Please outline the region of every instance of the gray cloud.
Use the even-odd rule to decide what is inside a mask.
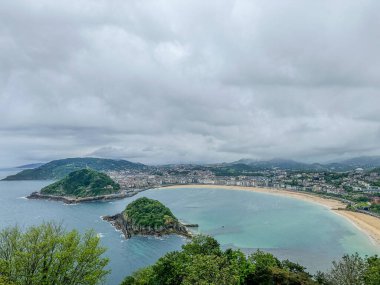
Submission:
[[[284,157],[307,161],[320,161],[365,154],[380,154],[379,140],[380,130],[380,76],[380,22],[378,1],[156,1],[73,1],[53,2],[45,0],[31,1],[14,0],[0,3],[0,166],[66,157],[91,155],[129,159],[146,163],[230,161],[244,157],[261,158]]]

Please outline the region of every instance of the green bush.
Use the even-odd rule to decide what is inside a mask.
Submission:
[[[8,228],[0,232],[0,284],[13,284],[22,285],[26,284],[31,285],[65,285],[69,284],[76,285],[92,285],[97,284],[102,281],[109,272],[105,267],[108,263],[108,259],[101,257],[106,250],[99,243],[99,239],[94,232],[90,231],[81,236],[77,231],[66,231],[59,225],[52,223],[45,223],[39,226],[34,226],[29,228],[23,232],[18,227]]]

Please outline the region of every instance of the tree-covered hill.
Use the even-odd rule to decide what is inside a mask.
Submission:
[[[173,215],[170,209],[165,206],[159,201],[144,197],[139,199],[129,204],[123,212],[125,219],[135,225],[145,227],[161,227],[174,222],[177,222],[177,218]]]
[[[94,197],[102,195],[106,195],[118,193],[120,189],[120,185],[113,181],[108,175],[89,169],[83,169],[72,172],[64,178],[41,189],[41,194],[48,195],[60,196],[77,197]]]
[[[66,158],[68,159],[55,160],[34,169],[26,169],[14,175],[8,176],[3,180],[47,180],[60,179],[64,177],[70,173],[77,170],[88,168],[98,171],[130,170],[131,169],[143,169],[146,167],[145,165],[124,160],[119,160],[96,158]]]
[[[143,197],[142,197],[127,205],[126,209],[121,213],[111,216],[104,216],[103,219],[112,223],[117,229],[121,230],[126,238],[130,238],[134,235],[155,235],[159,236],[169,234],[176,234],[188,237],[191,235],[183,224],[182,225],[168,208],[158,201]]]

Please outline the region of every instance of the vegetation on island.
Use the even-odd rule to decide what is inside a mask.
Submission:
[[[89,169],[81,169],[83,170],[74,171],[64,178],[41,189],[41,194],[48,195],[58,196],[77,197],[93,197],[118,193],[120,190],[120,185],[113,181],[108,175]]]
[[[103,219],[110,222],[114,227],[122,232],[126,239],[130,238],[135,235],[149,235],[158,236],[172,234],[181,235],[187,237],[191,237],[191,234],[183,224],[178,221],[178,220],[168,208],[158,201],[142,197],[128,204],[124,211],[112,216],[102,216]]]
[[[126,221],[136,226],[143,227],[148,227],[155,228],[164,227],[178,222],[177,218],[172,214],[171,210],[158,201],[144,197],[138,199],[127,205],[126,209],[122,213]]]
[[[69,285],[92,285],[99,284],[104,281],[106,276],[111,271],[104,269],[110,260],[102,256],[106,249],[100,246],[100,240],[93,231],[89,231],[82,235],[75,231],[67,231],[60,225],[52,223],[45,223],[39,226],[33,226],[24,231],[17,227],[7,228],[0,232],[0,285]]]
[[[3,180],[49,180],[60,179],[64,177],[70,173],[77,170],[89,168],[98,171],[116,171],[136,169],[143,169],[145,165],[124,160],[119,160],[96,158],[66,158],[68,159],[55,160],[33,169],[27,169],[20,172],[14,175],[8,176]]]
[[[217,241],[211,237],[201,235],[193,238],[191,242],[182,246],[182,250],[168,253],[162,257],[153,265],[139,270],[130,276],[127,276],[121,285],[179,285],[202,284],[235,285],[251,284],[272,285],[310,285],[314,284],[331,285],[371,285],[380,284],[380,258],[376,256],[363,258],[357,254],[344,256],[341,261],[333,263],[332,269],[326,273],[319,272],[313,276],[307,272],[303,266],[288,260],[280,260],[271,254],[262,251],[258,251],[247,257],[239,250],[229,249],[222,251]]]

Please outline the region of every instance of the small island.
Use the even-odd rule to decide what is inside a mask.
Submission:
[[[33,199],[47,199],[61,201],[68,203],[74,203],[101,200],[119,199],[127,197],[127,193],[124,191],[120,191],[120,185],[112,180],[108,175],[91,169],[82,169],[70,173],[64,178],[41,189],[41,192],[34,192],[26,198]]]
[[[191,234],[183,224],[179,222],[177,218],[172,214],[171,210],[158,201],[144,197],[138,199],[127,205],[127,206],[123,212],[112,216],[104,216],[103,219],[110,222],[115,226],[115,228],[122,231],[126,239],[127,239],[135,235],[152,235],[159,236],[171,234],[176,234],[191,238]]]

